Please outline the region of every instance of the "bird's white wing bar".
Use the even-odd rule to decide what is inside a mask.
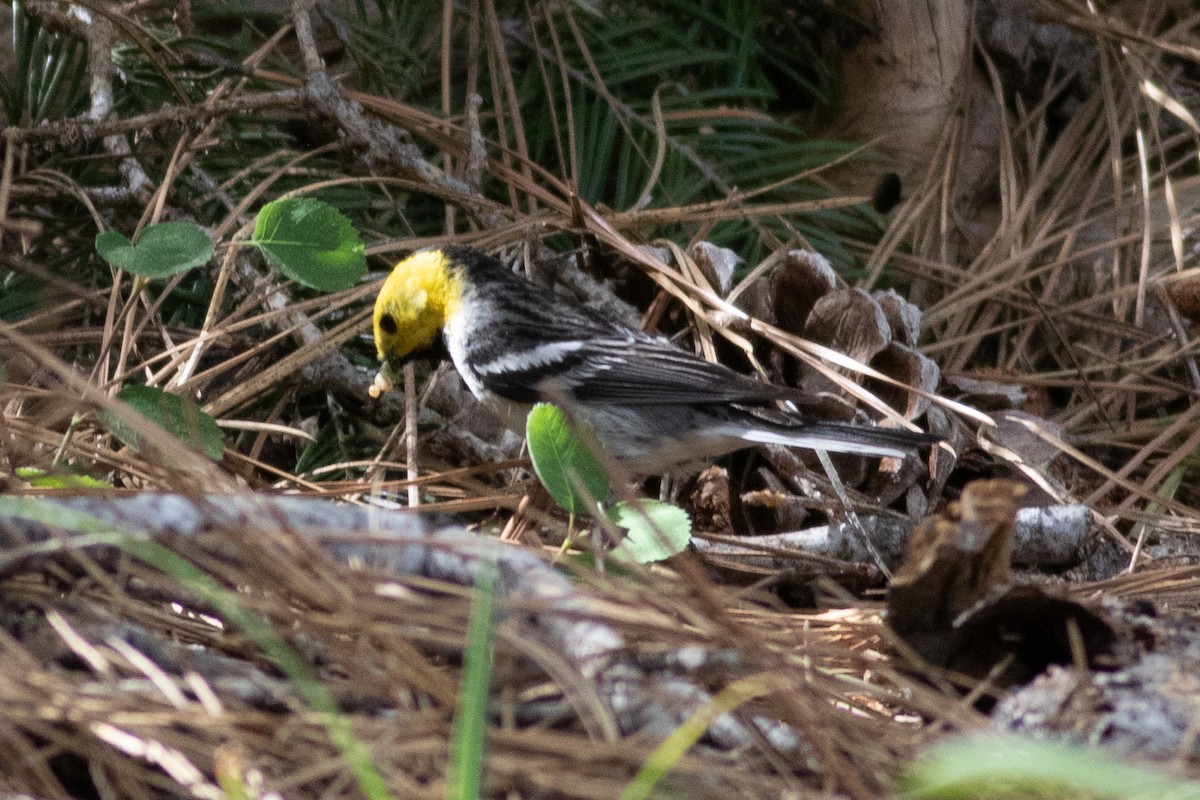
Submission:
[[[528,349],[512,350],[485,363],[474,365],[474,370],[481,375],[503,375],[533,371],[538,371],[563,361],[566,355],[577,352],[584,344],[581,340],[548,342]]]

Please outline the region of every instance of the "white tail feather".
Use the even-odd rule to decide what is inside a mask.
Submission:
[[[737,435],[745,442],[759,444],[772,444],[790,447],[799,447],[837,453],[844,453],[873,456],[902,458],[913,451],[892,446],[852,441],[819,434],[811,435],[801,432],[789,434],[760,429],[738,431]]]

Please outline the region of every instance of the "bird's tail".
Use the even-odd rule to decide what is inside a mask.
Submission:
[[[796,447],[839,453],[847,453],[872,456],[902,457],[942,441],[942,437],[913,431],[828,422],[802,424],[790,429],[785,428],[769,429],[762,428],[744,432],[742,436],[748,442]]]

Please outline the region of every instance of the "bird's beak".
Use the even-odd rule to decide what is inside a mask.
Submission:
[[[389,359],[385,359],[368,390],[369,395],[373,398],[377,398],[394,388],[396,384],[402,382],[401,361]]]
[[[430,344],[409,353],[402,357],[387,356],[382,361],[380,368],[369,391],[371,398],[376,398],[403,382],[403,366],[411,361],[425,360],[436,362],[449,359],[449,353],[441,336],[437,336]]]

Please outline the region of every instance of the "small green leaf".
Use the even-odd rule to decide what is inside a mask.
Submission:
[[[595,502],[602,500],[608,496],[610,489],[607,475],[586,445],[572,429],[563,412],[554,405],[539,402],[531,411],[527,419],[527,436],[531,460],[536,474],[556,502],[563,508],[573,514],[593,510]]]
[[[212,258],[214,251],[212,240],[199,225],[188,222],[166,222],[150,226],[143,230],[136,245],[116,231],[106,231],[96,236],[95,245],[98,252],[109,264],[135,275],[151,279],[164,278],[205,263]]]
[[[266,204],[258,214],[252,240],[276,268],[287,277],[313,289],[328,292],[337,291],[354,285],[366,272],[364,247],[357,232],[347,218],[330,205],[312,198],[288,198]]]
[[[152,387],[133,385],[120,391],[119,398],[143,415],[179,439],[204,453],[215,460],[219,460],[223,454],[223,436],[214,419],[198,409],[194,403]],[[135,450],[140,444],[141,438],[138,433],[113,415],[105,414],[105,421],[112,433]]]
[[[1102,800],[1193,800],[1200,796],[1200,783],[1186,781],[1120,761],[1104,749],[1009,735],[962,736],[945,742],[922,756],[908,771],[903,792],[897,796],[906,800],[928,798],[936,800],[969,800],[982,797],[1007,798],[1083,797]]]
[[[611,555],[619,559],[628,559],[641,564],[664,560],[684,550],[691,540],[691,524],[687,513],[681,508],[672,504],[653,500],[643,500],[635,504],[622,502],[615,505],[608,511],[608,517],[618,526],[627,530],[627,534]]]

